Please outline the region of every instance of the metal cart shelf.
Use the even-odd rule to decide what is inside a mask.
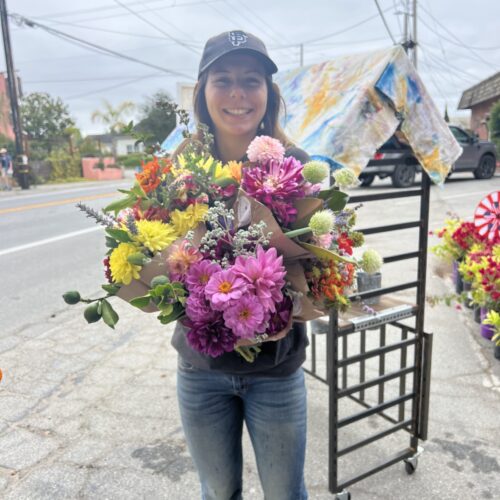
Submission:
[[[339,314],[333,309],[328,317],[311,322],[311,343],[306,372],[329,386],[329,410],[328,419],[329,433],[328,456],[329,491],[339,500],[345,500],[351,497],[347,487],[398,462],[404,462],[406,472],[410,474],[416,470],[419,455],[423,451],[418,442],[427,438],[432,342],[432,334],[424,332],[425,286],[430,183],[429,178],[423,173],[421,187],[417,189],[352,197],[350,203],[368,202],[407,197],[420,197],[420,219],[362,230],[364,234],[384,233],[418,227],[418,250],[384,258],[384,263],[418,259],[416,280],[352,296],[355,305],[345,314]],[[382,458],[350,477],[342,477],[339,470],[342,458],[372,444],[393,439],[396,434],[410,436],[406,444],[396,452]],[[383,419],[385,428],[360,436],[356,433],[355,441],[346,445],[341,444],[340,439],[342,431],[376,417]],[[380,295],[380,302],[369,311],[361,305],[360,300]],[[344,416],[339,412],[346,404],[357,409]],[[415,301],[407,301],[408,290],[415,290]],[[398,293],[403,291],[405,295],[402,299]],[[385,362],[391,356],[391,363]]]

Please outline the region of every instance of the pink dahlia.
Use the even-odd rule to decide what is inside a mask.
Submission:
[[[280,162],[284,159],[285,149],[279,140],[273,138],[268,136],[257,136],[250,144],[247,150],[247,157],[252,162],[264,162],[270,160],[274,160]]]
[[[210,278],[205,288],[205,296],[210,302],[213,308],[217,310],[223,310],[227,308],[231,301],[239,300],[248,287],[247,283],[243,279],[239,277],[229,269],[214,273]]]
[[[210,303],[206,300],[204,296],[200,294],[195,293],[188,296],[186,303],[186,313],[189,319],[195,322],[201,323],[202,322],[209,322],[214,321],[218,313],[212,309]]]
[[[253,338],[257,332],[263,332],[265,329],[265,325],[263,325],[264,315],[264,310],[262,305],[255,295],[245,294],[237,301],[232,302],[230,307],[225,310],[223,314],[225,325],[231,329],[238,338]]]
[[[303,168],[301,163],[293,157],[285,158],[282,162],[271,160],[253,167],[245,168],[243,172],[241,187],[251,196],[267,206],[283,224],[287,225],[294,221],[296,212],[293,206],[293,200],[305,197],[304,186],[304,179],[302,173]]]
[[[267,326],[266,333],[271,337],[278,334],[280,332],[288,325],[293,308],[293,304],[291,299],[287,296],[284,296],[283,300],[277,304],[275,313],[271,314]]]
[[[190,267],[186,277],[186,285],[189,292],[203,294],[206,286],[211,276],[215,273],[221,271],[221,267],[217,263],[206,260],[201,260]]]
[[[282,256],[278,256],[275,247],[265,250],[259,245],[257,248],[256,257],[248,257],[238,256],[232,268],[233,272],[247,282],[250,289],[253,290],[256,296],[266,311],[276,312],[275,304],[283,300],[283,296],[281,290],[285,284],[285,279],[286,271],[283,265],[283,260]]]

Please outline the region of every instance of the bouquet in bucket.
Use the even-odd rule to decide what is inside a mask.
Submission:
[[[84,300],[77,291],[64,293],[64,300],[69,304],[88,303],[83,315],[89,323],[102,320],[113,328],[119,319],[109,300],[113,296],[118,296],[144,312],[156,312],[162,325],[178,320],[184,324],[189,345],[203,354],[215,357],[234,350],[251,362],[259,351],[255,341],[263,341],[290,329],[292,321],[306,321],[324,315],[329,307],[345,308],[355,269],[352,247],[362,244],[362,235],[352,230],[355,217],[354,210],[345,209],[348,197],[335,186],[322,191],[321,183],[329,174],[328,166],[321,162],[302,163],[292,157],[285,157],[285,148],[278,140],[264,136],[256,137],[247,150],[248,161],[223,163],[211,157],[210,136],[205,132],[201,141],[192,140],[184,151],[174,159],[159,156],[144,164],[132,189],[122,191],[125,197],[109,205],[100,214],[80,203],[80,208],[105,227],[108,251],[104,263],[107,282],[103,287],[106,296]]]

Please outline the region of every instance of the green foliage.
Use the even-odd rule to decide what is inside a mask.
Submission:
[[[98,157],[103,156],[99,148],[99,145],[97,141],[89,137],[86,137],[78,142],[77,147],[79,152],[82,157]]]
[[[0,133],[0,148],[5,148],[12,155],[10,156],[14,156],[15,150],[15,142],[4,135]]]
[[[30,147],[31,153],[31,157],[35,159],[42,159],[56,147],[60,147],[65,143],[75,130],[73,118],[71,118],[67,107],[60,98],[54,98],[46,93],[35,92],[28,95],[22,99],[20,109],[22,119],[23,127],[31,141]]]
[[[492,141],[494,142],[498,150],[500,151],[500,99],[491,109],[490,114],[489,127]]]
[[[128,168],[133,168],[141,165],[141,161],[145,160],[145,155],[142,153],[131,153],[131,154],[120,156],[116,159],[118,164]]]
[[[79,156],[71,156],[66,150],[58,148],[52,151],[46,160],[51,164],[51,175],[50,179],[54,181],[75,177],[81,177],[81,162]]]
[[[142,105],[140,109],[141,113],[141,120],[134,126],[134,131],[143,135],[144,143],[150,144],[162,143],[165,139],[176,126],[175,114],[169,111],[167,106],[165,106],[165,102],[171,102],[171,97],[166,93],[162,91],[158,91],[152,96],[147,99],[146,103]]]

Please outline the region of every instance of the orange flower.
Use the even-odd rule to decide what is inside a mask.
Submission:
[[[162,175],[170,172],[170,170],[172,165],[170,160],[166,159],[159,159],[153,156],[153,160],[146,163],[142,162],[142,172],[136,174],[136,178],[145,193],[149,193],[155,190],[161,182]]]
[[[242,164],[241,162],[233,161],[229,161],[227,165],[229,169],[231,177],[236,181],[236,182],[241,183],[241,176]]]

